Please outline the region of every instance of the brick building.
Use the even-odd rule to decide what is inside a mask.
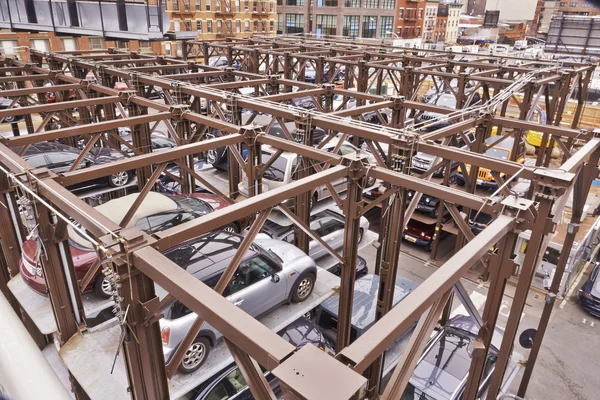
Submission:
[[[394,29],[398,36],[403,39],[413,39],[422,37],[422,32],[424,16],[425,12],[426,2],[421,0],[399,0],[397,17]]]
[[[594,16],[600,15],[600,9],[589,1],[583,0],[572,0],[570,1],[563,1],[559,2],[559,6],[558,11],[566,15]]]
[[[442,42],[448,44],[452,44],[456,43],[458,36],[460,19],[462,4],[456,1],[449,3],[439,4],[437,12],[437,16],[434,33],[434,42],[438,43]]]
[[[439,0],[427,0],[424,15],[423,22],[422,37],[424,42],[433,42],[435,38],[434,32],[436,27],[436,22],[439,3]]]

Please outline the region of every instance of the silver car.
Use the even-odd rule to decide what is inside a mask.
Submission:
[[[325,210],[311,215],[310,224],[310,228],[326,242],[331,247],[335,250],[342,249],[344,240],[344,228],[345,220],[343,215],[332,210]],[[287,226],[283,227],[271,221],[267,221],[262,231],[274,239],[282,240],[292,244],[294,243],[294,233],[293,226]],[[309,255],[316,260],[329,254],[321,243],[315,240],[311,240],[309,244]],[[368,231],[369,223],[365,217],[360,217],[359,243],[361,241],[364,233]]]
[[[314,261],[295,246],[281,241],[268,238],[256,239],[249,249],[222,295],[250,315],[256,317],[290,301],[301,302],[309,297],[314,287],[317,271]],[[210,287],[214,287],[231,261],[244,238],[239,235],[221,231],[206,234],[165,251],[164,255]],[[168,361],[196,319],[196,314],[192,312],[184,305],[176,301],[164,314],[160,321],[161,335],[165,360]],[[209,324],[205,324],[187,352],[178,370],[183,373],[190,373],[198,369],[206,359],[210,350],[222,335]],[[161,298],[161,288],[156,288]]]

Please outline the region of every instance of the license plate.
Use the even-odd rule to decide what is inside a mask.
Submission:
[[[416,242],[416,238],[412,237],[407,235],[406,237],[405,235],[405,239],[408,241],[413,243]]]

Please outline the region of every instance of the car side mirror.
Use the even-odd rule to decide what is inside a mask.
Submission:
[[[278,283],[280,280],[280,278],[278,274],[275,274],[271,275],[271,281],[275,283]]]

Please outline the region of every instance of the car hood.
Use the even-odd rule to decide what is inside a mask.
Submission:
[[[270,250],[278,256],[283,262],[284,267],[289,267],[294,268],[295,265],[306,267],[309,264],[315,265],[314,261],[300,249],[293,245],[285,242],[269,238],[264,234],[259,234],[254,242],[266,250]]]
[[[434,161],[435,157],[435,156],[421,152],[417,152],[414,157],[415,157],[423,161],[430,162],[430,163]]]

